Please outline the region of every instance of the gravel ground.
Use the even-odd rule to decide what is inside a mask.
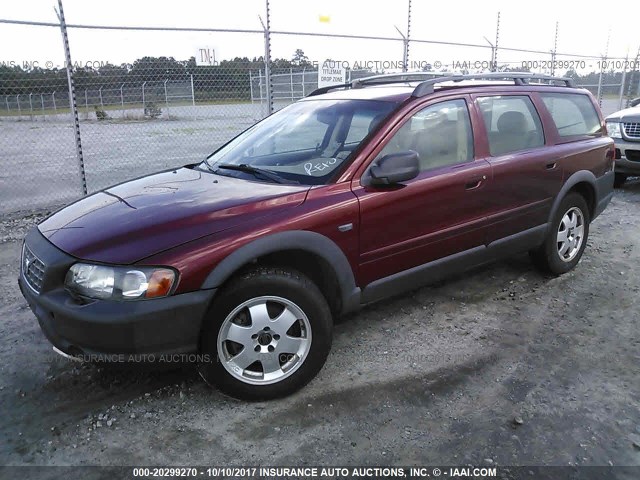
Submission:
[[[169,372],[116,371],[72,363],[54,354],[17,287],[21,236],[39,217],[5,219],[0,230],[0,412],[0,465],[243,465],[410,465],[414,464],[557,465],[640,465],[640,334],[638,330],[640,237],[640,181],[632,181],[619,191],[606,212],[593,224],[585,257],[574,271],[555,279],[535,272],[525,255],[377,304],[345,319],[336,326],[333,350],[324,369],[307,388],[283,400],[250,404],[226,398],[200,381],[192,368]]]

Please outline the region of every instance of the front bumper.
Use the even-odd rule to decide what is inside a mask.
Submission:
[[[37,318],[41,328],[51,343],[63,353],[86,360],[113,362],[153,362],[177,359],[176,354],[197,352],[201,325],[215,290],[203,290],[157,299],[125,302],[98,300],[81,303],[68,294],[63,285],[65,272],[77,260],[58,249],[40,234],[36,228],[27,235],[25,242],[28,247],[46,266],[42,286],[39,293],[26,281],[22,266],[18,283],[23,295]]]
[[[616,173],[631,175],[640,175],[640,141],[633,142],[618,138],[614,139],[616,152],[615,169]]]

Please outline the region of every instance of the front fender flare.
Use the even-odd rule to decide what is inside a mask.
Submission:
[[[239,248],[222,260],[209,274],[204,281],[201,288],[206,289],[218,288],[242,267],[257,258],[268,254],[286,250],[302,250],[316,255],[327,261],[335,272],[342,299],[342,313],[355,310],[360,306],[360,289],[356,284],[354,274],[344,253],[332,240],[325,236],[311,231],[298,230],[277,233],[259,238]]]

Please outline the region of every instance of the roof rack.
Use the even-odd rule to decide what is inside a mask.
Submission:
[[[434,92],[435,85],[446,82],[460,82],[466,80],[512,80],[515,85],[528,85],[532,80],[545,81],[551,85],[555,82],[562,82],[567,87],[575,87],[573,79],[566,77],[557,77],[527,72],[495,72],[471,74],[453,74],[429,72],[416,72],[412,73],[406,73],[383,75],[378,75],[357,79],[347,83],[319,88],[307,95],[312,96],[323,94],[335,89],[344,88],[362,88],[366,86],[395,84],[422,81],[414,89],[412,96],[421,97]]]
[[[492,72],[485,73],[458,75],[445,76],[425,81],[419,84],[413,91],[412,96],[419,97],[433,93],[435,84],[446,82],[458,82],[466,80],[482,80],[486,79],[497,80],[512,80],[514,84],[520,86],[530,84],[531,80],[540,80],[550,82],[562,82],[567,87],[575,87],[573,79],[566,77],[556,77],[548,75],[525,72]]]

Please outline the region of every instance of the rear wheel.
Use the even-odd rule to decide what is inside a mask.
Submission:
[[[557,275],[563,274],[574,268],[579,261],[586,246],[589,230],[589,211],[585,200],[579,193],[570,193],[562,201],[554,218],[545,242],[537,249],[531,252],[532,260],[542,270]]]
[[[311,380],[323,366],[331,346],[332,322],[330,310],[324,297],[316,285],[301,273],[291,269],[271,268],[261,268],[247,273],[234,280],[223,290],[211,309],[202,336],[202,352],[208,354],[207,362],[200,364],[200,374],[207,382],[216,386],[229,395],[240,398],[254,400],[270,399],[287,395],[299,389]]]
[[[615,188],[619,188],[623,186],[623,185],[626,181],[628,176],[624,174],[616,173],[615,172],[614,179],[614,186]]]

